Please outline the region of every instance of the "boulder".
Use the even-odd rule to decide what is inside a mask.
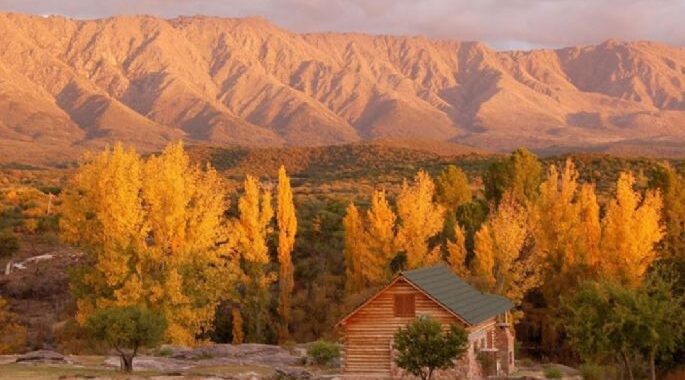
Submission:
[[[71,364],[71,361],[61,354],[60,353],[48,350],[37,350],[19,356],[16,360],[17,363],[44,363],[67,364]]]
[[[302,368],[292,367],[283,367],[281,368],[276,368],[276,374],[273,378],[280,380],[291,380],[312,379],[313,377],[311,373]]]

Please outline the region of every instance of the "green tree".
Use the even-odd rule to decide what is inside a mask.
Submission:
[[[442,324],[428,316],[419,316],[407,326],[398,330],[394,337],[394,349],[399,351],[395,360],[398,366],[413,375],[425,380],[431,379],[435,371],[451,368],[455,365],[455,360],[460,358],[466,352],[468,345],[468,336],[463,327],[452,324],[447,331],[443,332]]]
[[[663,164],[656,168],[649,182],[649,186],[654,189],[659,189],[662,195],[663,205],[663,218],[666,230],[666,234],[660,244],[660,250],[667,258],[685,263],[685,176],[677,171],[669,165]]]
[[[675,282],[653,274],[638,288],[632,288],[616,282],[584,282],[570,298],[564,298],[562,304],[561,323],[566,329],[567,336],[572,347],[585,359],[591,361],[613,361],[622,363],[630,379],[634,378],[633,370],[635,357],[642,356],[650,365],[650,378],[656,379],[656,360],[659,356],[673,353],[685,337],[685,323],[682,316],[685,311],[683,295],[677,294],[673,286]]]
[[[476,199],[471,202],[461,205],[455,214],[457,223],[463,229],[465,236],[465,246],[467,253],[467,264],[469,264],[473,256],[474,252],[475,234],[486,220],[488,216],[488,206],[485,200],[481,199]]]
[[[90,315],[85,324],[92,332],[94,338],[104,342],[119,353],[121,360],[121,370],[128,372],[133,372],[133,359],[137,354],[139,349],[143,347],[153,347],[162,341],[167,325],[166,320],[163,315],[150,311],[147,307],[134,305],[135,306],[118,306],[101,309]]]
[[[510,192],[516,201],[522,204],[525,204],[537,195],[538,189],[543,177],[543,171],[542,164],[536,156],[525,148],[520,148],[515,151],[505,160],[492,163],[488,168],[484,176],[484,189],[486,198],[490,201],[498,204],[502,197],[506,192]]]
[[[469,186],[469,181],[467,175],[461,169],[454,165],[450,165],[442,171],[435,181],[436,189],[436,200],[440,203],[448,210],[452,212],[456,210],[461,205],[471,201],[472,197],[472,192]]]

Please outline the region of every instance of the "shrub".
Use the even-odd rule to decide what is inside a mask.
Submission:
[[[18,240],[15,235],[9,232],[4,231],[0,231],[0,259],[7,257],[11,257],[19,248]]]
[[[607,366],[602,366],[602,365],[586,363],[580,366],[579,370],[584,380],[613,380],[618,379],[618,373],[615,367]]]
[[[169,357],[173,354],[173,350],[169,347],[160,347],[155,353],[156,356],[165,357]]]
[[[544,374],[546,378],[551,379],[560,379],[563,377],[563,373],[559,368],[555,367],[552,367],[545,369]]]
[[[27,331],[25,327],[20,324],[17,315],[13,313],[9,310],[9,306],[6,300],[0,297],[0,354],[16,353],[25,349],[27,338]]]
[[[88,353],[106,353],[106,350],[95,342],[90,335],[90,330],[81,326],[76,320],[72,318],[58,325],[54,330],[54,336],[58,351],[65,354],[80,355]]]
[[[315,364],[322,365],[328,365],[335,359],[340,358],[340,347],[336,343],[320,340],[319,341],[312,343],[307,350],[307,354]]]

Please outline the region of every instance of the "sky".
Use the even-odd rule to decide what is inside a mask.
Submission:
[[[598,43],[610,38],[622,40],[652,40],[685,47],[685,0],[41,0],[0,0],[0,10],[45,15],[54,14],[77,18],[98,18],[124,14],[150,14],[169,18],[181,15],[203,15],[231,17],[261,16],[282,27],[297,32],[360,32],[376,34],[423,35],[431,38],[482,41],[497,49],[523,49],[577,45]]]

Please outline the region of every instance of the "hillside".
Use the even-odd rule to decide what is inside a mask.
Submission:
[[[599,45],[546,50],[498,52],[478,42],[439,41],[420,37],[401,37],[327,33],[295,34],[257,18],[231,19],[192,17],[165,19],[147,16],[122,17],[94,20],[74,20],[58,17],[47,18],[4,13],[0,19],[0,162],[49,162],[73,160],[85,149],[120,140],[150,152],[177,138],[214,145],[271,146],[317,146],[377,139],[449,141],[503,152],[522,145],[541,151],[585,150],[648,153],[665,144],[669,155],[683,154],[681,143],[685,141],[685,49],[655,43],[607,41]]]

